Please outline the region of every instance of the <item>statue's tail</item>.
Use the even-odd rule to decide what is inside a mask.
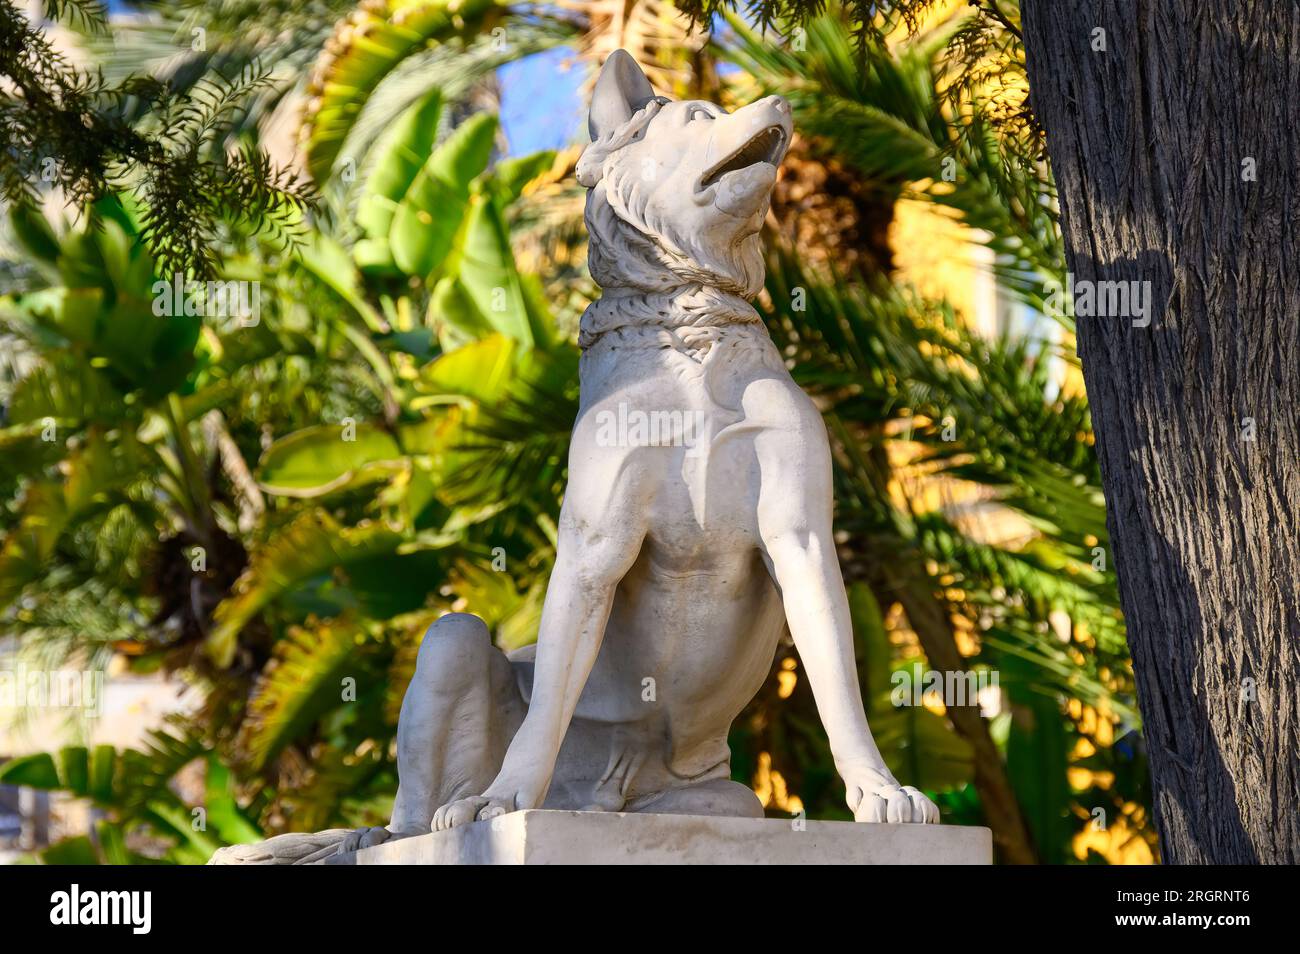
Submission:
[[[258,843],[225,847],[218,849],[206,864],[212,865],[298,865],[327,864],[331,858],[340,857],[338,852],[339,844],[354,830],[350,829],[333,829],[315,833],[295,833],[276,836]]]

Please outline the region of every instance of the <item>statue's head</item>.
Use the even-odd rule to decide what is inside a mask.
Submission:
[[[589,189],[586,216],[590,237],[589,259],[593,276],[602,286],[659,290],[692,281],[751,297],[762,288],[763,266],[759,237],[780,163],[791,141],[792,125],[788,103],[780,96],[770,96],[731,113],[705,101],[675,102],[656,96],[641,69],[628,53],[618,49],[605,61],[593,93],[589,119],[592,141],[578,163],[578,180]]]

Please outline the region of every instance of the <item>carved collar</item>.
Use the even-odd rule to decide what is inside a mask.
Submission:
[[[748,301],[739,296],[711,286],[689,284],[666,291],[645,292],[631,289],[612,289],[588,306],[581,319],[579,334],[579,346],[584,349],[591,347],[604,333],[620,328],[636,326],[654,326],[669,329],[679,328],[762,323],[759,314]]]

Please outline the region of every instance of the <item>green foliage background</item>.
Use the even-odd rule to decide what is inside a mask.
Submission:
[[[398,708],[424,627],[450,608],[481,614],[506,649],[534,640],[550,564],[577,392],[576,316],[596,292],[582,263],[581,191],[571,180],[572,153],[503,157],[496,116],[479,104],[499,63],[558,45],[587,43],[603,21],[532,4],[384,0],[251,5],[169,6],[86,44],[111,76],[163,70],[177,89],[260,58],[280,65],[246,95],[225,136],[195,149],[258,145],[259,123],[296,91],[308,97],[302,149],[322,198],[289,245],[255,226],[208,236],[215,277],[259,283],[260,320],[153,314],[158,282],[174,278],[151,245],[149,205],[129,189],[110,189],[62,218],[15,206],[9,218],[10,284],[0,302],[0,629],[40,664],[170,671],[202,690],[203,707],[166,728],[145,751],[69,748],[6,763],[0,781],[69,792],[106,810],[94,833],[46,850],[44,861],[201,862],[217,847],[283,832],[385,822],[396,782],[392,748]],[[761,312],[797,380],[822,406],[836,455],[837,528],[871,725],[896,774],[936,796],[949,823],[991,824],[1002,861],[1140,860],[1154,849],[1144,762],[1085,398],[1060,386],[1075,356],[1045,336],[982,338],[946,302],[927,300],[889,273],[842,273],[774,233]],[[735,105],[769,90],[789,96],[809,161],[844,168],[890,200],[906,197],[944,209],[992,253],[1004,293],[1032,308],[1062,268],[1052,185],[1030,125],[1009,121],[997,92],[1018,82],[1015,20],[939,16],[907,32],[882,15],[864,42],[860,23],[834,3],[789,36],[721,18],[707,48],[684,39],[646,53],[717,81],[706,93]],[[783,645],[768,684],[733,728],[734,776],[758,788],[772,813],[849,818],[795,650]],[[999,714],[892,704],[890,690],[925,666],[996,673],[1002,694]],[[929,492],[939,485],[1025,522],[1028,540],[993,541]],[[201,806],[181,797],[177,774],[199,762],[206,778]],[[208,47],[160,65],[201,21]]]

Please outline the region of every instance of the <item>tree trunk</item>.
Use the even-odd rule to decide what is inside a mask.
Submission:
[[[1300,349],[1300,201],[1300,9],[1293,0],[1024,0],[1022,12],[1033,109],[1044,126],[1059,192],[1067,261],[1077,289],[1096,281],[1149,282],[1149,325],[1129,317],[1077,316],[1079,351],[1093,414],[1116,566],[1148,746],[1163,859],[1175,863],[1295,862],[1300,859]]]

